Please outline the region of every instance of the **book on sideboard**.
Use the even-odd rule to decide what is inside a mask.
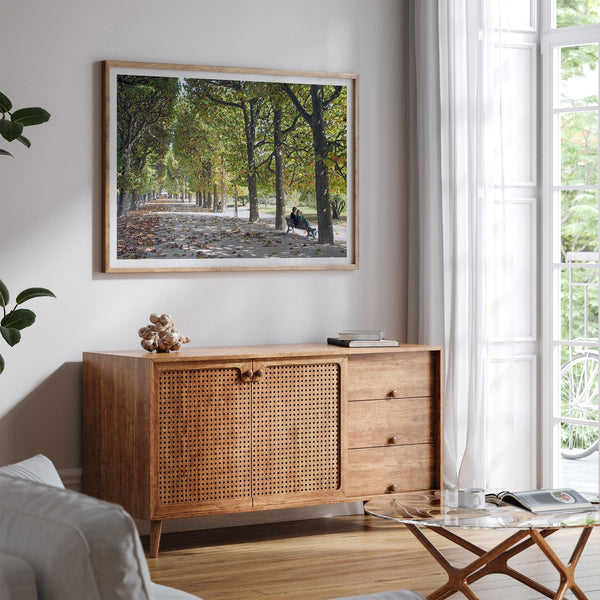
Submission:
[[[328,344],[352,348],[382,347],[395,347],[399,346],[399,342],[396,340],[385,339],[377,340],[346,340],[335,337],[328,337],[327,342]]]
[[[337,337],[341,340],[358,341],[380,341],[384,339],[385,335],[384,331],[380,330],[347,330],[339,332]]]

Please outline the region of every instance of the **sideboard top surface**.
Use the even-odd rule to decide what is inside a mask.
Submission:
[[[320,343],[302,344],[257,345],[222,347],[200,347],[184,348],[178,352],[162,353],[151,353],[141,350],[93,352],[84,352],[84,360],[87,355],[101,355],[120,356],[156,362],[165,362],[187,360],[209,359],[213,360],[221,358],[226,359],[245,359],[266,357],[293,357],[303,356],[307,357],[328,356],[349,356],[353,355],[397,352],[401,353],[406,352],[440,351],[442,347],[421,345],[403,344],[397,347],[381,347],[349,348]]]

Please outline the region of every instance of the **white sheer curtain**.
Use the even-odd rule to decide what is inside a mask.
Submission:
[[[494,198],[502,190],[501,129],[500,107],[501,89],[496,49],[498,40],[491,12],[497,0],[411,0],[412,61],[411,136],[412,146],[411,182],[409,283],[419,282],[411,289],[409,303],[409,339],[416,342],[443,345],[445,352],[444,412],[444,486],[449,487],[486,487],[486,421],[488,330],[490,319],[498,317],[489,296],[490,265],[498,263],[492,252],[501,252],[501,248],[490,248],[489,227]]]

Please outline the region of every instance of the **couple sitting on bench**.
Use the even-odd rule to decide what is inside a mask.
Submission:
[[[303,229],[307,231],[307,238],[311,238],[315,239],[316,228],[310,226],[306,218],[303,216],[301,211],[295,207],[293,207],[290,216],[286,218],[287,223],[288,227],[287,232],[294,228]]]

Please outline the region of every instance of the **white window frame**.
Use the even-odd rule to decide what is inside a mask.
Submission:
[[[540,297],[544,300],[541,304],[541,347],[542,363],[541,378],[540,425],[539,438],[541,445],[538,486],[547,488],[555,486],[559,480],[560,456],[553,454],[558,442],[559,429],[554,415],[555,391],[560,387],[560,347],[555,341],[555,332],[560,331],[558,299],[557,290],[560,286],[558,265],[560,261],[560,249],[555,243],[561,224],[554,219],[557,209],[553,178],[557,169],[555,152],[553,100],[555,96],[556,48],[571,45],[582,45],[588,43],[600,43],[600,24],[563,28],[552,28],[554,5],[555,0],[542,0],[541,61],[541,92],[542,120],[540,129],[542,182],[540,253],[541,275]]]

